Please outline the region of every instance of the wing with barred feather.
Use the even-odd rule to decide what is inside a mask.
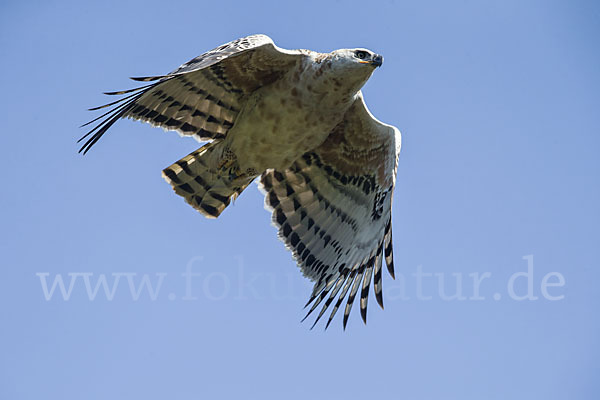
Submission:
[[[273,222],[279,229],[279,236],[291,251],[305,276],[316,282],[307,306],[312,304],[307,317],[325,300],[314,326],[332,303],[336,301],[327,323],[327,328],[347,294],[343,323],[345,329],[351,308],[359,289],[361,315],[365,323],[370,281],[374,277],[374,290],[377,301],[383,309],[381,269],[383,258],[393,278],[393,262],[391,216],[392,193],[394,188],[398,155],[400,150],[400,133],[397,128],[381,123],[371,115],[360,94],[341,122],[319,148],[304,155],[285,171],[267,170],[261,177],[261,183],[266,195],[265,204],[273,213]]]
[[[248,95],[261,86],[267,85],[282,77],[297,61],[302,52],[279,49],[267,35],[252,35],[226,44],[205,53],[189,61],[167,75],[133,78],[133,80],[145,82],[156,81],[138,88],[115,92],[106,92],[107,95],[127,95],[119,100],[89,110],[97,110],[113,106],[109,111],[83,126],[101,121],[84,136],[80,140],[88,139],[80,150],[85,154],[119,118],[125,117],[143,121],[168,130],[174,130],[185,136],[192,136],[201,141],[206,141],[223,139],[233,124]]]

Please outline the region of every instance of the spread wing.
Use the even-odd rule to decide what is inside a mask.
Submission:
[[[83,126],[99,121],[80,141],[89,138],[80,150],[85,154],[119,118],[126,117],[150,123],[168,130],[174,130],[185,136],[192,136],[201,141],[223,139],[235,122],[236,117],[249,94],[258,88],[276,81],[296,63],[302,53],[278,48],[267,35],[253,35],[233,41],[205,53],[189,61],[167,75],[136,78],[131,78],[137,81],[155,82],[138,88],[115,92],[105,92],[109,95],[127,95],[119,100],[89,110],[97,110],[113,106],[110,110]]]
[[[307,317],[325,300],[313,327],[336,298],[326,328],[330,323],[349,291],[345,308],[343,324],[345,328],[352,305],[359,289],[361,314],[365,324],[368,295],[371,280],[374,275],[374,291],[378,302],[383,308],[381,271],[383,258],[393,278],[393,262],[391,216],[392,195],[395,183],[397,160],[400,149],[400,133],[397,128],[379,122],[368,111],[360,94],[341,122],[322,145],[313,152],[306,153],[285,171],[267,170],[261,177],[261,183],[266,195],[265,203],[273,212],[273,222],[279,229],[279,236],[292,252],[304,275],[316,282],[307,306],[312,303]]]

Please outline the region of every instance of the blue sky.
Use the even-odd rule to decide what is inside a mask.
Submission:
[[[3,273],[0,283],[0,399],[62,398],[67,399],[309,398],[490,399],[594,399],[599,397],[600,324],[598,320],[600,165],[600,55],[597,48],[600,6],[593,2],[524,1],[327,2],[147,2],[3,2],[0,8],[0,35],[3,133],[0,137],[2,187],[0,261]],[[328,331],[300,322],[310,287],[277,237],[254,184],[217,221],[205,220],[170,190],[159,171],[198,147],[196,142],[133,121],[119,121],[91,152],[82,158],[75,142],[85,131],[77,127],[96,115],[85,110],[107,101],[100,92],[135,87],[126,77],[164,73],[215,46],[252,33],[268,33],[280,47],[326,51],[346,47],[366,47],[385,56],[385,62],[363,89],[368,106],[379,119],[398,126],[404,135],[393,212],[397,280],[384,276],[385,312],[371,302],[368,325],[364,327],[355,308],[345,333],[338,317]],[[58,277],[73,285],[71,294],[44,293]],[[116,292],[87,294],[103,276]],[[145,278],[155,292],[136,292]],[[461,299],[453,298],[460,281]],[[477,295],[473,281],[481,281]]]

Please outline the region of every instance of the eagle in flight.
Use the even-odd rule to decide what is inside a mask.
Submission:
[[[366,322],[367,301],[372,277],[375,296],[382,309],[382,265],[384,257],[390,275],[394,277],[392,243],[391,208],[401,137],[398,128],[378,121],[367,109],[360,89],[383,60],[382,56],[365,49],[340,49],[327,54],[306,50],[287,50],[277,47],[267,35],[252,35],[220,46],[193,59],[166,75],[132,78],[149,84],[130,90],[105,93],[109,95],[127,95],[118,100],[92,110],[115,106],[86,125],[99,121],[80,141],[86,140],[80,151],[85,154],[118,119],[125,117],[146,122],[208,143],[163,170],[163,177],[184,200],[207,218],[215,218],[257,177],[280,238],[291,252],[304,275],[316,283],[306,307],[311,305],[307,317],[323,302],[313,327],[335,300],[326,328],[347,296],[343,320],[344,330],[359,288],[361,317]]]

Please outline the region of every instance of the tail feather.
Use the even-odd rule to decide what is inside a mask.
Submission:
[[[209,167],[214,164],[210,157],[217,143],[209,143],[163,170],[163,177],[173,188],[176,193],[184,198],[186,202],[208,218],[217,218],[229,204],[235,198],[251,183],[255,176],[232,173],[233,169],[217,169]]]

